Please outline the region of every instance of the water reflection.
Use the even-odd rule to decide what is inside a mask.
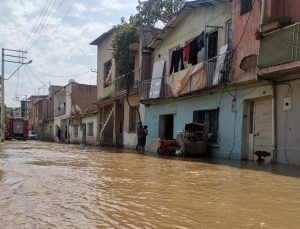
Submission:
[[[4,174],[0,184],[0,225],[9,228],[32,228],[36,227],[47,228],[57,227],[62,228],[182,228],[293,228],[300,223],[299,217],[300,211],[300,184],[298,167],[278,166],[263,166],[259,167],[251,163],[212,160],[208,161],[192,160],[177,160],[130,153],[111,152],[101,151],[97,148],[34,142],[13,142],[6,145],[0,155],[10,155],[0,160],[0,178],[2,169]]]

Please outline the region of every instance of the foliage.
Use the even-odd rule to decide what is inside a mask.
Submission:
[[[174,15],[183,5],[185,1],[183,0],[149,0],[143,1],[139,0],[137,8],[137,14],[131,15],[127,23],[124,18],[121,18],[121,24],[116,27],[116,34],[113,40],[112,49],[113,47],[113,55],[116,61],[116,70],[118,75],[122,75],[127,73],[131,70],[130,67],[130,59],[129,45],[137,41],[138,41],[137,32],[137,28],[142,25],[155,27],[153,26],[159,21],[166,23],[170,21]]]
[[[113,51],[113,55],[116,61],[116,71],[118,75],[122,75],[130,71],[130,61],[130,57],[129,48],[130,44],[135,42],[138,40],[136,31],[136,27],[134,24],[125,22],[123,19],[121,25],[116,26],[116,33],[113,40],[112,45]]]
[[[154,26],[157,21],[159,20],[163,22],[163,23],[167,23],[171,20],[174,15],[183,5],[185,1],[183,0],[151,0],[143,1],[139,0],[137,8],[138,14],[141,20],[144,25]]]

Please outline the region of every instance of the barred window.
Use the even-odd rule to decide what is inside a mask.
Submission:
[[[193,122],[198,123],[205,124],[208,131],[209,136],[208,141],[214,143],[218,143],[219,123],[219,109],[216,109],[212,110],[204,110],[194,111],[193,114]]]

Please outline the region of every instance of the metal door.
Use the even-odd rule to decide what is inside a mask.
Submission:
[[[252,139],[253,140],[249,142],[251,143],[252,142],[252,150],[249,151],[252,153],[252,159],[257,159],[257,157],[253,154],[257,151],[264,151],[268,152],[272,155],[271,156],[264,159],[267,161],[271,160],[273,156],[273,141],[272,137],[273,133],[272,120],[272,99],[270,98],[266,98],[268,99],[263,99],[254,101],[253,105],[254,105],[252,110],[253,114],[253,126],[252,137],[250,133],[250,140]]]

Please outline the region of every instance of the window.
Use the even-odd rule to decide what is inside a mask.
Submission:
[[[78,137],[78,126],[74,126],[74,137]]]
[[[252,9],[252,1],[254,0],[241,0],[241,4],[240,15],[246,14],[247,13],[251,11]]]
[[[129,110],[129,132],[133,132],[136,131],[138,119],[138,112],[139,106],[133,106],[135,107],[130,107]]]
[[[228,45],[228,47],[229,51],[232,47],[232,20],[230,20],[226,22],[226,42]]]
[[[112,60],[110,60],[105,63],[104,64],[104,87],[106,87],[110,85],[112,80]]]
[[[92,137],[94,135],[93,131],[94,133],[93,129],[93,125],[95,124],[91,123],[88,123],[88,136]]]
[[[194,111],[193,114],[193,122],[198,123],[205,124],[208,131],[208,141],[214,143],[218,143],[219,122],[219,109],[215,109],[213,110],[206,110]]]
[[[218,31],[214,31],[216,32],[213,32],[209,34],[208,33],[207,39],[207,43],[208,47],[207,54],[208,59],[210,59],[217,56],[218,54]]]

